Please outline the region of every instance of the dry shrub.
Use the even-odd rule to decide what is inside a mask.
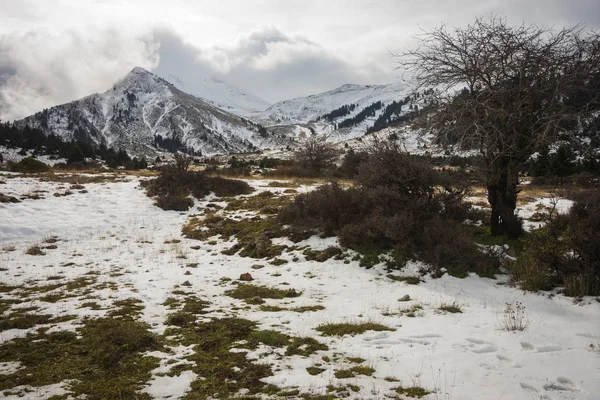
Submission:
[[[571,296],[600,295],[600,245],[600,190],[581,192],[567,215],[560,215],[551,220],[547,226],[533,232],[529,237],[523,252],[511,269],[513,280],[526,290],[544,290],[561,285],[565,286],[565,294]]]
[[[158,196],[157,205],[166,210],[171,210],[184,211],[193,205],[193,201],[186,197],[190,194],[199,199],[204,197],[212,192],[221,197],[252,193],[253,189],[246,182],[238,180],[227,179],[220,177],[208,177],[203,172],[195,171],[190,171],[174,166],[166,166],[161,171],[160,175],[156,178],[143,183],[146,189],[147,195],[151,197]]]
[[[159,196],[156,201],[156,205],[164,210],[187,211],[194,204],[193,200],[188,197],[184,197],[169,195]]]
[[[335,182],[324,185],[312,192],[297,196],[294,203],[279,214],[280,221],[299,229],[315,229],[328,235],[337,234],[342,245],[364,253],[393,250],[397,259],[405,260],[415,257],[433,265],[438,273],[442,267],[453,273],[463,275],[467,270],[488,274],[496,267],[473,243],[471,231],[461,223],[469,214],[470,206],[462,201],[467,191],[449,186],[447,179],[425,162],[398,151],[385,149],[374,152],[359,168],[355,186],[345,190]]]

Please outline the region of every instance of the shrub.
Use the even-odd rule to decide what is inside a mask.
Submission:
[[[575,202],[568,214],[559,216],[552,219],[547,226],[532,232],[527,241],[524,250],[517,261],[511,267],[512,280],[526,290],[547,290],[557,286],[564,286],[566,296],[600,295],[600,246],[600,190],[581,193]]]
[[[218,196],[233,196],[251,193],[253,190],[246,182],[238,180],[227,179],[219,177],[208,177],[203,172],[197,171],[187,171],[185,162],[181,161],[182,164],[177,166],[171,165],[162,168],[160,174],[157,178],[144,182],[142,186],[145,186],[147,195],[151,197],[158,196],[157,205],[166,210],[184,211],[193,205],[193,201],[186,197],[190,194],[199,199],[213,192]]]
[[[156,201],[156,205],[164,210],[187,211],[194,204],[193,200],[188,197],[183,197],[171,195],[166,195],[164,196],[159,196]]]
[[[467,191],[459,187],[451,186],[448,179],[424,161],[392,149],[382,149],[371,154],[368,160],[360,165],[355,186],[345,189],[335,182],[324,185],[312,192],[296,196],[294,203],[279,213],[280,222],[292,225],[295,229],[319,231],[327,235],[338,235],[342,245],[364,253],[370,253],[393,250],[396,260],[404,262],[411,258],[417,258],[434,265],[438,274],[443,267],[452,273],[463,275],[470,269],[488,275],[498,267],[498,262],[481,252],[473,242],[471,229],[461,223],[469,216],[470,206],[463,201]]]
[[[30,157],[26,157],[17,163],[13,164],[10,168],[11,172],[30,173],[41,173],[51,171],[51,167],[44,163],[34,158]]]

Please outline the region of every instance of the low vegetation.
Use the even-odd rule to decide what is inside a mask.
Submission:
[[[315,330],[319,332],[324,336],[335,336],[354,335],[361,334],[368,331],[395,331],[395,329],[381,324],[370,322],[364,323],[331,323],[318,326]]]
[[[250,284],[238,284],[236,288],[226,291],[225,294],[231,297],[247,301],[254,301],[257,299],[280,299],[298,297],[302,294],[294,289],[288,289],[284,290],[276,288],[263,287]]]
[[[468,270],[489,276],[498,270],[500,260],[482,251],[474,244],[472,229],[462,223],[471,216],[471,207],[464,200],[468,190],[451,182],[443,175],[424,162],[394,149],[384,147],[376,150],[360,167],[353,187],[345,188],[335,182],[324,185],[309,193],[297,195],[293,204],[279,213],[279,220],[299,230],[308,230],[328,236],[337,235],[342,245],[363,253],[392,252],[396,261],[396,268],[401,268],[408,259],[419,259],[434,266],[435,275],[439,276],[442,268],[455,275],[464,275]]]
[[[593,296],[600,295],[600,267],[598,261],[600,257],[600,202],[600,190],[583,192],[576,196],[576,201],[568,213],[564,215],[549,215],[547,225],[542,228],[532,232],[526,239],[523,251],[517,260],[510,267],[511,279],[524,289],[532,291],[547,290],[557,287],[562,287],[565,294],[569,296],[579,297],[588,295]]]
[[[157,206],[167,210],[185,211],[194,203],[187,197],[191,195],[196,198],[200,199],[212,192],[221,197],[236,196],[242,194],[250,194],[253,190],[246,182],[238,180],[209,176],[202,172],[188,170],[189,164],[182,156],[178,159],[176,164],[167,166],[162,169],[160,174],[157,178],[149,180],[143,183],[146,188],[147,195],[151,197],[157,197]]]
[[[44,163],[34,158],[30,157],[25,157],[20,161],[14,164],[10,167],[10,171],[14,172],[27,173],[42,173],[51,171],[51,167]]]
[[[150,371],[158,366],[158,359],[144,356],[144,352],[162,349],[159,339],[150,332],[147,324],[128,319],[110,318],[102,318],[95,320],[87,320],[77,333],[65,331],[33,334],[23,338],[18,338],[0,345],[0,358],[4,361],[20,362],[22,367],[13,373],[0,375],[0,390],[10,389],[16,386],[27,385],[36,387],[57,383],[68,380],[67,390],[74,396],[84,396],[89,399],[119,398],[124,399],[149,399],[149,395],[143,395],[138,392],[151,377]]]

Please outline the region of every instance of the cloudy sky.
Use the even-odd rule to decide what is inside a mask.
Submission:
[[[388,83],[400,77],[390,53],[397,53],[410,46],[419,30],[439,25],[464,26],[477,16],[495,14],[506,16],[511,24],[524,22],[558,27],[580,23],[595,29],[600,28],[600,0],[253,0],[0,0],[0,121],[20,118],[45,108],[106,90],[135,66],[178,76],[187,80],[208,76],[219,78],[270,102],[326,91],[345,83],[371,84]]]

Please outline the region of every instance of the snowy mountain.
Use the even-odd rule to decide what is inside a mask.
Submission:
[[[194,79],[183,79],[172,74],[165,76],[158,74],[160,76],[173,83],[177,88],[186,93],[193,95],[206,101],[217,107],[237,115],[248,116],[259,113],[268,108],[271,104],[264,100],[251,94],[246,93],[227,83],[212,77],[204,77],[200,76]]]
[[[145,154],[160,150],[176,151],[183,150],[210,155],[252,151],[286,144],[285,138],[275,138],[260,126],[249,120],[218,108],[203,100],[183,92],[167,81],[141,68],[135,68],[106,93],[92,95],[76,101],[48,109],[16,122],[17,125],[39,128],[48,133],[54,133],[67,140],[82,140],[126,150],[132,154]]]
[[[411,93],[411,87],[405,83],[393,83],[385,85],[359,85],[347,84],[333,90],[322,93],[279,102],[273,105],[261,113],[255,116],[255,120],[259,121],[266,126],[278,126],[281,131],[285,125],[291,130],[298,130],[298,125],[312,128],[316,132],[329,135],[335,141],[350,139],[364,135],[368,128],[372,127],[377,119],[384,111],[386,106],[395,101],[404,101]],[[348,106],[347,112],[331,115],[332,111],[336,110]],[[413,100],[407,104],[402,113],[408,112]],[[350,121],[357,116],[356,121]],[[360,118],[366,114],[366,118]],[[329,118],[324,118],[329,114]]]

